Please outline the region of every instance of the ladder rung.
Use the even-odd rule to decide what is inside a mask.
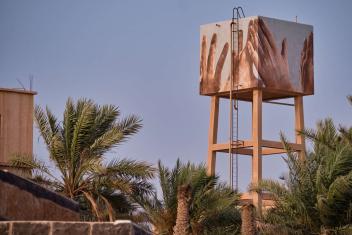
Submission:
[[[236,147],[243,146],[244,145],[244,141],[240,140],[236,140],[238,141],[233,141],[232,143],[232,147]]]

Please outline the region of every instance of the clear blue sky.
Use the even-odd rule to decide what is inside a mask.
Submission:
[[[199,50],[199,25],[230,18],[233,5],[241,5],[244,9],[247,16],[260,15],[289,20],[294,20],[298,15],[298,21],[314,25],[315,73],[316,95],[304,98],[306,126],[313,127],[318,119],[331,116],[338,123],[352,125],[351,115],[352,109],[347,103],[345,97],[352,92],[352,79],[350,71],[352,67],[352,22],[350,17],[351,1],[217,1],[210,0],[140,1],[95,1],[1,0],[0,5],[0,87],[20,87],[16,79],[20,79],[28,88],[28,78],[30,74],[34,76],[34,89],[39,92],[35,99],[36,104],[49,106],[57,115],[61,115],[67,98],[88,97],[101,104],[108,103],[118,105],[124,114],[134,113],[143,117],[144,129],[127,143],[116,149],[110,156],[128,157],[156,163],[159,158],[167,165],[173,165],[177,157],[197,163],[206,160],[208,122],[209,118],[209,97],[198,96]],[[281,129],[293,140],[293,108],[264,105],[264,138],[277,139]],[[264,158],[264,176],[276,178],[285,171],[284,162],[278,156]],[[250,118],[249,113],[249,105],[240,103],[241,133],[243,137],[249,137]],[[243,190],[249,181],[250,162],[248,157],[240,157],[240,185]],[[225,141],[227,137],[227,104],[221,106],[220,140]],[[219,155],[217,171],[223,180],[227,180],[228,171],[226,155]],[[34,152],[41,159],[46,159],[47,153],[36,132]]]

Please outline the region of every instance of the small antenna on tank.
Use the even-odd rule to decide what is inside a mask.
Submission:
[[[29,77],[29,87],[30,85],[29,90],[32,91],[33,85],[33,78],[34,78],[32,74],[30,74]]]
[[[17,81],[20,85],[23,90],[26,90],[25,87],[21,81],[17,78],[16,79]]]

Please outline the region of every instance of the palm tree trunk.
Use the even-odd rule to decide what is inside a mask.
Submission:
[[[186,235],[190,233],[190,219],[189,210],[191,194],[191,189],[190,185],[183,185],[178,188],[177,201],[178,199],[176,223],[173,229],[174,232],[173,235]]]
[[[248,204],[243,206],[242,205],[241,216],[242,223],[241,228],[241,234],[244,235],[255,235],[257,234],[256,230],[255,215],[255,208],[252,204]]]

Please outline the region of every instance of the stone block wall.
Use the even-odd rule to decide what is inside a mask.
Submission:
[[[8,172],[0,170],[0,220],[39,220],[72,221],[77,221],[80,219],[79,212],[79,205],[75,202],[63,196],[37,184],[31,181]]]
[[[151,234],[130,221],[122,220],[123,221],[107,222],[74,222],[52,221],[6,221],[0,222],[0,234],[3,235],[151,235]]]

